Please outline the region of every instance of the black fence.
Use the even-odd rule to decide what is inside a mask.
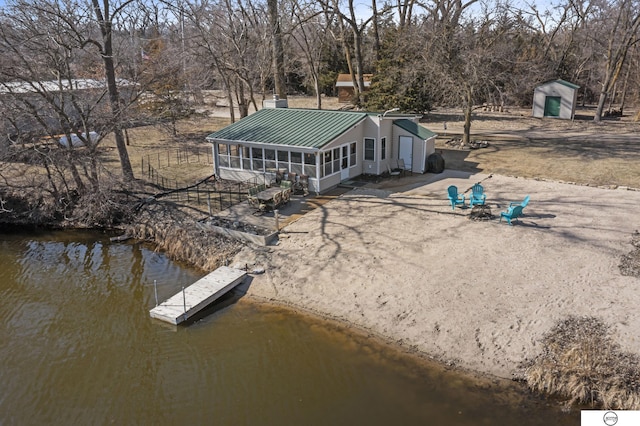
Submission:
[[[199,147],[195,148],[182,148],[148,155],[142,158],[141,164],[142,172],[148,174],[151,169],[159,170],[160,169],[174,166],[178,166],[185,163],[189,164],[194,163],[209,164],[213,164],[213,156],[210,148],[204,147]]]
[[[247,199],[248,189],[257,185],[257,178],[242,182],[224,180],[211,176],[207,178],[203,176],[202,180],[188,182],[164,176],[158,169],[162,168],[175,167],[187,163],[213,164],[211,150],[203,147],[198,149],[181,149],[148,155],[142,159],[142,172],[147,181],[154,185],[159,191],[156,198],[194,205],[207,210],[209,214],[226,209]]]

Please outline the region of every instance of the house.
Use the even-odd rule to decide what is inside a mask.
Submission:
[[[563,119],[573,119],[575,115],[575,111],[579,86],[561,79],[557,79],[542,84],[535,88],[533,102],[533,117],[555,117]]]
[[[350,74],[339,74],[335,86],[337,90],[338,94],[338,101],[342,103],[352,102],[355,92],[354,85]],[[373,74],[363,74],[364,89],[365,93],[370,87]]]
[[[335,187],[343,181],[365,174],[380,175],[396,165],[397,159],[404,159],[406,169],[416,173],[424,173],[427,169],[427,157],[435,152],[435,142],[436,134],[418,124],[419,117],[413,115],[363,112],[277,108],[264,108],[206,137],[213,145],[214,171],[221,178],[242,181],[257,179],[269,182],[278,170],[308,175],[310,192],[321,193]]]

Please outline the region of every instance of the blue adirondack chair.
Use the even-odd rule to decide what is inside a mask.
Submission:
[[[470,199],[470,207],[473,207],[473,205],[484,205],[486,200],[486,195],[484,194],[482,185],[480,183],[476,183],[472,188],[472,193]]]
[[[505,220],[506,219],[509,225],[512,225],[511,221],[513,220],[517,220],[518,217],[522,215],[522,212],[523,208],[520,204],[510,208],[505,212],[501,212],[500,215],[500,222],[504,216]]]
[[[522,206],[523,210],[528,204],[530,199],[530,195],[526,195],[521,203],[513,202],[512,201],[509,205],[509,208],[511,208],[518,205]],[[520,214],[524,216],[524,212],[523,212]]]
[[[458,194],[458,189],[456,186],[452,185],[448,187],[448,197],[452,207],[453,211],[457,205],[461,205],[464,206],[465,202],[465,198],[464,194]]]

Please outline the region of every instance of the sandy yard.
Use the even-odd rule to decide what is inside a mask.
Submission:
[[[436,359],[449,365],[505,378],[518,375],[521,363],[541,352],[540,339],[559,321],[570,315],[592,315],[613,326],[622,349],[640,354],[639,279],[620,274],[619,266],[622,256],[632,251],[631,236],[639,227],[640,190],[606,189],[537,180],[447,170],[439,175],[430,174],[403,178],[370,188],[353,190],[303,216],[283,230],[279,244],[265,249],[246,248],[234,259],[237,264],[264,267],[266,273],[253,276],[247,295],[286,305],[347,323],[410,350]],[[494,218],[485,222],[469,220],[469,209],[451,209],[446,197],[446,188],[452,184],[468,194],[473,183],[483,183]],[[512,227],[497,219],[510,201],[518,201],[528,194],[532,199],[521,220]]]

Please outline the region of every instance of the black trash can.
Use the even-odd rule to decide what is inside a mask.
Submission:
[[[445,161],[442,155],[436,152],[428,156],[427,161],[427,171],[433,173],[442,173],[445,168]]]

